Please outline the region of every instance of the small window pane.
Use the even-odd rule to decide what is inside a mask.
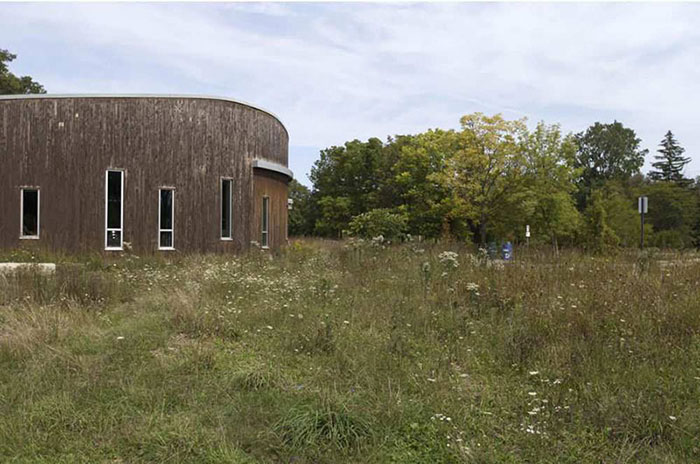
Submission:
[[[261,244],[263,247],[267,247],[269,241],[268,237],[269,233],[268,229],[269,223],[269,197],[263,197],[262,208],[262,227]]]
[[[38,236],[39,234],[38,228],[39,212],[39,195],[38,190],[22,190],[23,199],[22,206],[23,206],[22,217],[22,236]]]
[[[170,231],[161,231],[160,234],[160,247],[163,248],[172,248],[173,246],[173,233]]]
[[[110,247],[120,247],[122,246],[121,239],[121,231],[108,231],[107,234],[107,246]]]
[[[161,213],[160,222],[160,228],[163,229],[172,230],[173,218],[172,212],[173,208],[172,209],[173,201],[172,203],[173,194],[173,190],[160,190],[160,215]]]
[[[222,179],[222,199],[221,203],[222,207],[221,216],[222,219],[221,224],[221,238],[232,238],[232,224],[231,217],[232,213],[231,209],[232,201],[232,181],[227,179]]]
[[[263,231],[267,232],[268,228],[268,214],[269,200],[266,196],[264,199],[263,197],[263,206],[262,219],[263,223],[262,225]]]

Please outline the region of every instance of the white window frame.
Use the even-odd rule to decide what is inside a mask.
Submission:
[[[220,182],[220,197],[219,220],[219,229],[220,239],[223,241],[233,241],[233,187],[234,185],[233,178],[229,177],[221,177]],[[223,211],[224,195],[224,183],[228,181],[230,186],[229,191],[229,225],[228,236],[223,235],[222,222],[223,218],[222,215]]]
[[[36,240],[40,239],[40,222],[41,210],[40,187],[25,186],[20,188],[20,239],[25,240]],[[37,191],[37,235],[24,235],[24,191]]]
[[[175,230],[175,187],[162,187],[158,189],[158,233],[157,237],[158,243],[158,249],[164,251],[171,251],[175,250],[174,230]],[[161,191],[171,191],[171,221],[172,229],[161,229],[162,196]],[[161,232],[171,232],[171,241],[172,245],[168,247],[161,246]]]
[[[123,169],[113,168],[115,169],[107,169],[105,173],[105,203],[104,201],[105,209],[105,251],[123,251],[124,235],[124,200],[125,170]],[[121,175],[121,186],[120,191],[121,195],[120,202],[120,228],[108,228],[108,181],[110,172],[119,172]],[[120,247],[112,247],[108,246],[108,236],[110,231],[120,231]]]
[[[269,231],[270,227],[270,197],[266,195],[262,197],[261,216],[261,247],[264,249],[269,249],[270,237]]]

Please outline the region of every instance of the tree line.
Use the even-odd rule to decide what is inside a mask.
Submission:
[[[500,115],[489,116],[475,113],[461,117],[459,130],[432,129],[419,134],[390,137],[384,142],[376,137],[365,142],[354,140],[322,150],[311,171],[312,190],[292,180],[289,193],[295,204],[289,216],[290,235],[383,237],[396,240],[411,235],[430,239],[449,238],[469,241],[483,245],[491,241],[523,242],[526,224],[530,226],[532,242],[585,247],[594,250],[636,246],[641,233],[635,199],[642,194],[649,198],[649,209],[644,234],[651,246],[683,248],[700,246],[700,177],[694,180],[684,177],[683,170],[690,160],[670,130],[663,136],[650,173],[640,173],[648,152],[640,147],[640,140],[633,130],[616,121],[609,124],[596,123],[579,134],[563,134],[559,125],[541,122],[532,130],[528,129],[525,119],[507,120]],[[30,76],[18,76],[9,71],[9,64],[18,56],[0,48],[0,95],[45,93],[45,88]]]
[[[531,242],[582,247],[593,250],[638,246],[640,234],[640,221],[637,209],[637,197],[644,194],[650,199],[644,235],[651,246],[686,248],[700,245],[700,178],[694,180],[684,177],[684,168],[690,160],[670,129],[661,140],[652,171],[645,176],[640,172],[649,150],[642,149],[636,132],[617,121],[607,124],[597,122],[578,134],[563,134],[559,125],[540,122],[530,131],[525,119],[507,120],[498,114],[493,116],[475,113],[462,116],[458,130],[432,129],[419,134],[351,141],[322,150],[311,171],[312,190],[293,180],[289,191],[295,205],[290,213],[290,235],[311,235],[336,238],[352,235],[369,238],[379,235],[394,240],[411,235],[429,239],[448,238],[469,241],[483,245],[493,241],[524,242],[526,224],[532,232]]]

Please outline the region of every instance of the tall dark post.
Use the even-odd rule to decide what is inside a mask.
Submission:
[[[640,214],[641,221],[640,230],[640,249],[644,249],[644,216],[648,209],[648,199],[645,195],[638,198],[638,210]]]

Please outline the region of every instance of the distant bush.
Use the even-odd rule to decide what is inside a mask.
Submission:
[[[692,238],[692,232],[683,228],[678,229],[655,231],[649,241],[653,246],[661,248],[673,248],[680,249],[692,247],[693,243]]]
[[[351,235],[363,238],[372,238],[381,236],[386,240],[396,240],[404,238],[407,228],[407,215],[394,212],[388,209],[374,209],[365,213],[353,217],[349,225],[349,231]]]

